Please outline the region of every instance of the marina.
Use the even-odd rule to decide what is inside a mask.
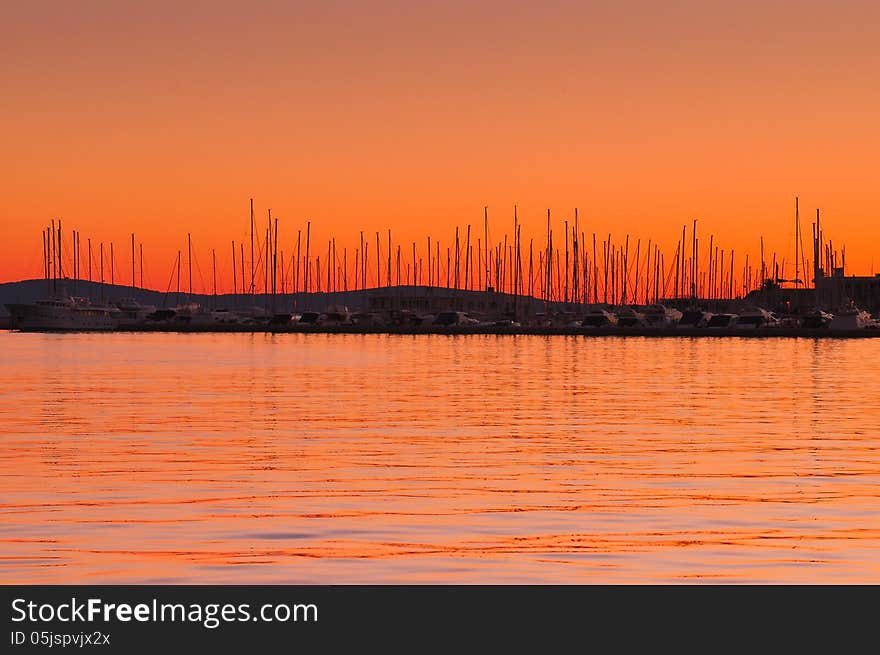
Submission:
[[[98,305],[83,297],[60,296],[31,302],[5,303],[10,315],[8,328],[20,331],[256,332],[310,332],[362,334],[510,334],[717,337],[728,336],[838,338],[868,338],[880,336],[880,322],[869,313],[851,306],[832,313],[820,310],[780,314],[740,301],[705,303],[716,308],[715,312],[697,309],[693,301],[678,301],[681,311],[670,305],[585,305],[569,303],[544,303],[540,299],[517,297],[499,293],[422,287],[394,287],[353,292],[300,294],[258,299],[226,296],[192,297],[188,303],[163,308],[130,298]],[[270,304],[279,307],[305,307],[302,311],[270,311]],[[250,305],[247,309],[228,309]]]
[[[425,634],[437,650],[622,650],[641,638],[648,650],[700,648],[734,634],[745,648],[828,644],[841,651],[870,643],[870,609],[857,588],[880,583],[880,200],[877,188],[880,2],[438,2],[75,2],[5,3],[0,269],[0,585],[13,650],[99,645],[104,653],[414,650]]]
[[[739,336],[873,337],[880,334],[880,276],[846,275],[846,246],[838,247],[826,237],[818,208],[812,226],[812,258],[806,258],[798,198],[794,199],[794,256],[788,260],[775,252],[767,253],[761,236],[759,257],[735,267],[735,250],[726,251],[712,233],[703,252],[697,220],[683,227],[672,253],[664,252],[658,240],[624,237],[621,244],[609,233],[600,246],[595,233],[588,239],[575,208],[572,219],[561,221],[562,245],[551,212],[547,210],[545,244],[537,249],[534,237],[525,245],[518,208],[513,208],[513,231],[492,238],[487,207],[483,209],[481,237],[473,225],[458,229],[443,254],[439,240],[428,235],[422,247],[413,242],[409,255],[387,234],[375,232],[374,249],[362,230],[352,255],[331,236],[324,258],[313,251],[311,221],[297,231],[293,255],[285,256],[279,233],[279,219],[269,209],[262,240],[252,198],[249,204],[250,247],[231,241],[231,267],[218,270],[216,249],[212,249],[208,294],[190,233],[177,255],[164,293],[144,287],[144,248],[132,232],[129,245],[130,285],[116,283],[118,253],[111,241],[106,279],[104,243],[86,239],[84,272],[81,234],[74,229],[66,241],[60,219],[42,231],[42,289],[37,280],[0,286],[0,298],[8,313],[7,328],[26,331],[319,332],[376,333],[593,334],[679,336]],[[197,293],[193,275],[202,282]]]

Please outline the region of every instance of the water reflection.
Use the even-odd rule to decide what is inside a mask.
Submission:
[[[5,447],[0,455],[0,571],[7,582],[447,582],[878,581],[880,455],[877,425],[880,385],[866,368],[877,355],[872,341],[605,338],[601,337],[161,334],[49,335],[0,333],[5,367],[0,383],[0,429]]]

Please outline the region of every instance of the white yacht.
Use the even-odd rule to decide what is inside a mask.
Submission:
[[[110,307],[91,304],[87,299],[65,296],[61,296],[28,303],[11,303],[5,305],[11,315],[11,328],[24,331],[104,331],[113,330],[118,327],[118,319]]]

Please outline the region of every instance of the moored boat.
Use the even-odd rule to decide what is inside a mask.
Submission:
[[[665,306],[660,304],[652,304],[654,305],[639,306],[638,311],[643,315],[645,324],[651,327],[671,327],[678,324],[683,315],[682,312],[674,308]]]
[[[706,324],[706,329],[725,329],[733,327],[736,323],[738,318],[736,314],[724,313],[716,313],[711,316]]]
[[[114,303],[113,312],[118,320],[118,326],[122,328],[140,326],[145,322],[147,318],[156,312],[156,307],[152,305],[144,305],[134,299],[127,298]]]
[[[830,325],[834,317],[833,315],[820,309],[816,309],[807,313],[803,316],[800,323],[801,327],[813,329],[820,328],[828,328]]]
[[[772,313],[761,308],[754,308],[743,311],[737,315],[734,327],[738,329],[753,329],[767,327],[775,327],[779,325],[779,319]]]
[[[835,312],[829,324],[830,330],[855,330],[875,327],[876,323],[868,312],[860,309],[856,305],[851,303],[850,305],[846,306]]]
[[[587,311],[581,322],[581,327],[593,328],[611,327],[617,325],[617,317],[612,313],[600,307],[594,307]]]
[[[682,314],[678,321],[677,326],[684,328],[697,328],[706,327],[714,314],[697,309],[687,309]]]
[[[5,306],[11,314],[11,328],[23,331],[108,331],[118,328],[118,320],[111,308],[103,305],[94,305],[85,299],[66,296],[59,296],[36,301],[32,303],[10,303]]]
[[[617,320],[617,325],[620,327],[641,327],[646,325],[645,317],[643,314],[632,307],[626,306],[618,309],[615,313]]]

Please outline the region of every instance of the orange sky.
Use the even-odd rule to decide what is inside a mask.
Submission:
[[[1,142],[0,282],[41,275],[40,229],[54,216],[96,241],[114,241],[124,253],[132,230],[144,244],[148,286],[165,288],[177,250],[191,230],[204,268],[213,246],[227,269],[231,240],[247,236],[247,198],[255,197],[259,218],[271,206],[288,244],[308,217],[318,244],[331,232],[352,247],[360,230],[394,229],[395,241],[423,240],[427,233],[448,243],[456,225],[482,224],[482,207],[488,204],[497,235],[511,222],[515,202],[526,231],[542,237],[547,206],[561,222],[579,206],[583,231],[660,239],[671,252],[683,224],[699,217],[703,234],[714,233],[722,246],[757,255],[760,234],[778,252],[793,250],[793,202],[797,194],[807,222],[821,206],[829,237],[847,244],[848,271],[867,273],[880,266],[880,200],[876,194],[880,53],[880,5],[874,2],[740,2],[574,2],[532,3],[386,2],[216,2],[199,6],[175,2],[123,3],[86,1],[6,4],[0,11]]]

